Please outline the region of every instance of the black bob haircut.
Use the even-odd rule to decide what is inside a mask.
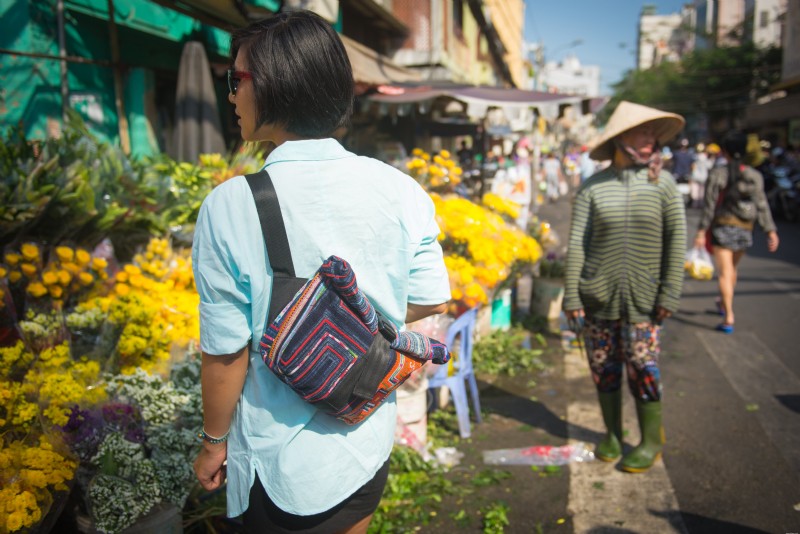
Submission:
[[[231,41],[231,62],[234,62],[239,50],[244,50],[252,79],[257,117],[256,128],[266,124],[275,124],[300,137],[313,138],[328,137],[337,129],[347,124],[353,108],[354,85],[351,65],[342,41],[328,22],[313,12],[299,10],[280,13],[235,31]]]
[[[721,147],[733,158],[738,160],[743,158],[746,152],[747,144],[747,135],[743,132],[739,130],[731,130],[725,134],[720,143]]]

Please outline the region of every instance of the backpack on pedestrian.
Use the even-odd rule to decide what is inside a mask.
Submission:
[[[739,219],[745,222],[754,222],[757,217],[757,208],[755,200],[761,184],[757,179],[757,171],[742,164],[738,164],[731,162],[725,170],[728,175],[727,185],[724,191],[724,205],[725,209]]]

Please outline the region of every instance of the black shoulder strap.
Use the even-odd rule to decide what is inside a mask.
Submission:
[[[266,325],[270,325],[284,307],[289,303],[296,293],[308,280],[296,277],[283,218],[273,183],[266,169],[245,176],[253,194],[261,226],[265,241],[270,264],[273,270],[272,290]]]
[[[287,236],[281,211],[273,183],[265,168],[259,172],[245,176],[252,191],[265,241],[270,263],[274,272],[289,277],[296,277]]]

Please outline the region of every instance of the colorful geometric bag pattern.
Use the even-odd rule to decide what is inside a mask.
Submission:
[[[271,371],[305,400],[324,412],[349,424],[359,423],[369,416],[398,387],[427,361],[441,364],[449,362],[450,355],[446,345],[415,332],[400,332],[393,323],[381,316],[358,287],[355,274],[347,261],[331,255],[309,281],[296,277],[283,221],[274,187],[265,169],[258,173],[246,176],[253,193],[273,272],[272,294],[266,329],[260,344],[262,358]]]
[[[381,316],[358,287],[355,274],[347,262],[336,256],[330,256],[267,328],[260,344],[263,361],[278,377],[304,399],[330,415],[350,424],[361,422],[384,401],[386,397],[427,361],[442,364],[449,360],[449,351],[445,345],[416,332],[399,331],[392,323]]]

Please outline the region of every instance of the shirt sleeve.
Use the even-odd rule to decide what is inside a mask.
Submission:
[[[213,355],[223,355],[237,352],[247,345],[252,336],[251,327],[251,300],[247,275],[242,273],[236,264],[237,252],[230,230],[234,221],[232,213],[226,213],[224,202],[217,202],[220,191],[213,191],[201,207],[195,229],[192,252],[192,260],[196,287],[200,297],[200,345],[203,352]]]
[[[433,305],[445,303],[450,300],[451,296],[448,273],[443,258],[443,252],[438,240],[440,230],[435,218],[435,208],[433,202],[427,194],[420,189],[417,195],[425,195],[420,200],[421,211],[420,215],[426,222],[422,227],[422,236],[411,263],[408,291],[408,302],[423,305]]]
[[[698,231],[702,231],[706,230],[710,227],[714,217],[718,201],[719,196],[723,187],[723,180],[726,184],[726,178],[727,170],[721,167],[712,170],[710,173],[706,183],[704,197],[704,205],[700,220],[698,224]]]
[[[672,179],[665,187],[666,198],[663,207],[663,230],[662,277],[658,295],[657,304],[674,313],[678,308],[681,295],[684,276],[683,268],[684,264],[686,237],[686,223],[684,206],[681,194],[677,190]]]
[[[777,230],[774,222],[764,188],[763,174],[754,169],[748,169],[749,171],[754,173],[754,179],[757,183],[755,200],[757,211],[757,219],[760,226],[765,233]]]
[[[583,308],[579,293],[579,283],[585,260],[585,245],[590,241],[592,232],[591,225],[591,216],[592,204],[588,188],[583,186],[577,194],[573,208],[568,245],[565,282],[565,293],[563,304],[563,310],[575,310]]]

